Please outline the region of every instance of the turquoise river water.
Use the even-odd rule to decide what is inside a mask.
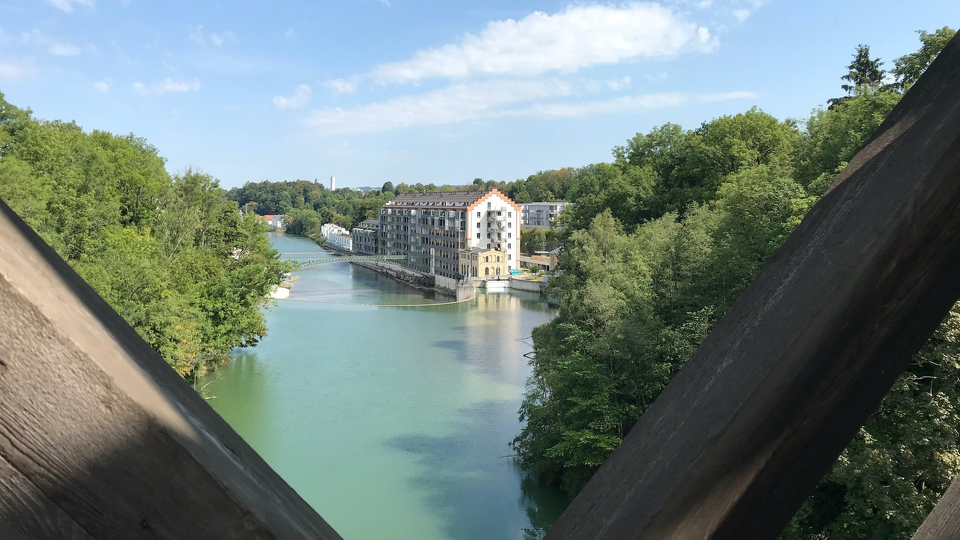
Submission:
[[[428,307],[449,298],[432,296],[355,265],[340,263],[302,269],[289,297],[266,311],[269,335],[255,347],[236,351],[230,364],[203,382],[212,407],[310,504],[347,540],[520,540],[550,525],[569,502],[561,493],[526,476],[514,463],[508,443],[519,431],[518,410],[529,369],[524,354],[532,350],[531,330],[549,321],[556,312],[530,293],[479,294],[474,302]],[[271,233],[271,240],[280,252],[317,252],[317,257],[330,256],[309,240]],[[413,304],[425,307],[376,307],[385,304]]]

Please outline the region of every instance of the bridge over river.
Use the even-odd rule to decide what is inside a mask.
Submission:
[[[301,268],[305,268],[325,264],[349,262],[371,262],[400,261],[405,260],[407,256],[401,255],[378,255],[374,256],[368,255],[344,255],[320,258],[302,258],[298,255],[317,255],[316,251],[312,252],[281,252],[281,259],[295,261],[299,264]],[[285,257],[288,255],[294,255],[294,257]]]

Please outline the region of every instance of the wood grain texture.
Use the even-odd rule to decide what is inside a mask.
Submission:
[[[35,540],[39,539],[60,540],[94,540],[80,526],[51,501],[35,486],[4,459],[0,458],[0,540]]]
[[[912,540],[960,540],[960,478],[958,478],[951,485],[937,505],[912,538]]]
[[[788,239],[545,537],[549,540],[775,539],[887,392],[960,295],[960,39],[953,40]]]
[[[0,455],[27,484],[8,482],[0,486],[5,500],[15,497],[15,487],[34,488],[93,538],[168,538],[172,539],[253,538],[309,538],[337,540],[341,539],[182,379],[32,231],[0,201]]]

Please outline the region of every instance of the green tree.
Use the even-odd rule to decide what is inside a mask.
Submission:
[[[279,282],[288,265],[278,260],[264,234],[266,228],[252,215],[242,216],[235,201],[228,200],[215,179],[191,169],[171,179],[155,149],[143,139],[97,131],[86,133],[74,123],[38,120],[0,97],[0,195],[180,374],[191,381],[223,362],[231,349],[256,343],[267,332],[260,308],[267,303],[266,293]]]
[[[908,90],[918,79],[957,32],[946,25],[930,34],[922,30],[918,31],[921,47],[918,51],[900,57],[894,60],[894,67],[891,71],[896,79],[896,87],[902,91]]]
[[[851,96],[862,90],[875,90],[879,88],[883,80],[885,72],[881,67],[883,63],[879,58],[871,59],[869,46],[860,44],[855,51],[853,61],[847,66],[848,72],[840,78],[849,84],[842,84],[841,89],[847,92],[847,96],[836,98],[831,98],[828,102],[832,107],[841,103]]]

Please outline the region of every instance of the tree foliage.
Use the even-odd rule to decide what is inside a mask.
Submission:
[[[34,119],[29,111],[13,106],[0,96],[0,197],[31,226],[180,374],[191,381],[222,361],[233,347],[253,345],[267,333],[261,309],[270,288],[278,284],[286,268],[267,241],[264,227],[252,216],[244,217],[211,176],[190,169],[171,178],[156,150],[142,138],[95,131],[85,134],[77,124]]]
[[[534,331],[535,355],[520,416],[525,425],[513,444],[523,467],[575,494],[635,424],[738,296],[899,101],[902,88],[883,86],[879,59],[871,59],[868,47],[860,46],[849,69],[850,94],[827,109],[817,109],[804,124],[778,120],[758,110],[715,119],[691,131],[670,123],[635,137],[614,150],[614,164],[596,164],[574,170],[567,195],[575,205],[566,215],[559,275],[551,279],[549,291],[559,302],[559,316]],[[953,309],[781,536],[790,540],[908,539],[960,470],[960,304]],[[933,34],[921,33],[921,51],[897,59],[894,73],[906,88],[941,49],[951,31],[942,29]]]

